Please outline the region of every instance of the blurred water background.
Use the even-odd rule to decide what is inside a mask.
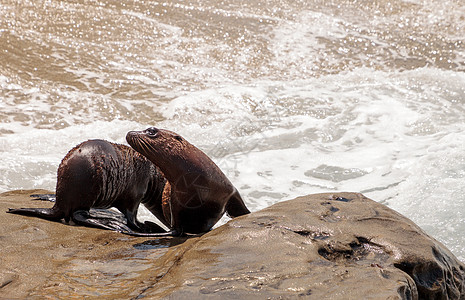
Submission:
[[[127,131],[155,126],[176,131],[211,156],[240,191],[248,206],[254,211],[284,200],[311,193],[341,191],[359,192],[404,214],[451,249],[461,260],[465,261],[465,8],[462,0],[398,0],[224,1],[202,0],[193,1],[33,0],[1,0],[0,12],[0,192],[16,189],[44,188],[54,190],[57,166],[68,150],[84,140],[98,138],[123,143]]]

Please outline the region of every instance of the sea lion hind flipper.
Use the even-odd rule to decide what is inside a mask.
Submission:
[[[35,198],[32,200],[38,200],[45,201],[56,202],[56,195],[54,194],[31,194],[30,197]]]
[[[64,213],[60,211],[55,206],[51,208],[22,208],[14,209],[10,208],[7,212],[8,213],[18,214],[22,215],[39,217],[45,219],[57,221],[63,218],[64,217]]]
[[[105,229],[124,233],[127,232],[132,232],[132,230],[125,224],[116,218],[94,217],[88,211],[82,210],[78,210],[72,213],[72,221],[79,225],[90,227]]]
[[[150,229],[152,232],[135,231],[128,222],[127,224],[117,218],[113,217],[93,217],[89,211],[81,210],[76,210],[72,215],[72,219],[76,224],[89,227],[93,227],[103,229],[114,231],[133,236],[148,237],[176,236],[176,231],[172,231],[166,232],[161,227],[154,223],[150,222]],[[148,225],[144,223],[140,223],[143,227],[135,229],[147,230],[149,229]],[[94,210],[92,214],[96,215],[96,210]],[[158,230],[159,232],[153,233],[154,230]],[[101,212],[98,214],[103,215]]]
[[[250,212],[248,208],[247,208],[238,191],[236,191],[230,198],[227,203],[226,206],[226,211],[228,215],[232,218],[240,216],[245,214],[249,214]]]

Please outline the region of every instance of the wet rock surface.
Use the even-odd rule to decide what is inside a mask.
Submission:
[[[0,298],[27,299],[42,299],[46,296],[61,299],[80,299],[85,297],[110,299],[114,298],[129,299],[141,293],[145,287],[144,281],[149,279],[163,267],[157,264],[158,258],[167,252],[171,246],[184,242],[187,238],[172,238],[149,241],[145,238],[136,238],[115,232],[92,228],[69,225],[36,218],[4,213],[8,208],[29,207],[52,207],[53,203],[31,200],[28,194],[47,193],[47,191],[37,190],[33,191],[17,191],[0,194],[0,242],[2,253],[0,257]]]
[[[244,299],[267,298],[360,299],[364,298],[387,299],[465,299],[465,267],[445,246],[428,236],[412,222],[396,212],[359,194],[351,193],[336,193],[311,195],[276,204],[266,209],[235,219],[208,233],[198,237],[157,239],[137,238],[104,230],[74,226],[29,217],[0,213],[0,240],[2,249],[0,277],[0,296],[14,298],[41,298],[48,296],[59,298],[80,297],[130,298],[237,298]],[[8,207],[45,207],[47,203],[30,201],[28,194],[45,191],[16,191],[0,194],[0,209],[6,211]]]

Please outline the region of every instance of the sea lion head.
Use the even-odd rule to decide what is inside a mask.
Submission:
[[[214,163],[209,159],[207,155],[176,133],[168,130],[151,127],[141,131],[131,131],[127,133],[126,139],[130,146],[145,156],[161,169],[168,179],[175,180],[187,172],[201,174],[210,173],[220,171]]]
[[[180,136],[172,131],[151,127],[141,131],[131,131],[127,133],[126,139],[130,146],[151,160],[157,165],[166,162],[174,163],[178,160],[185,160],[186,150],[187,149],[193,146]]]

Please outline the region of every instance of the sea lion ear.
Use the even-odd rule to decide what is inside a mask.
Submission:
[[[174,137],[175,139],[181,142],[183,141],[183,138],[180,136],[178,135]]]

